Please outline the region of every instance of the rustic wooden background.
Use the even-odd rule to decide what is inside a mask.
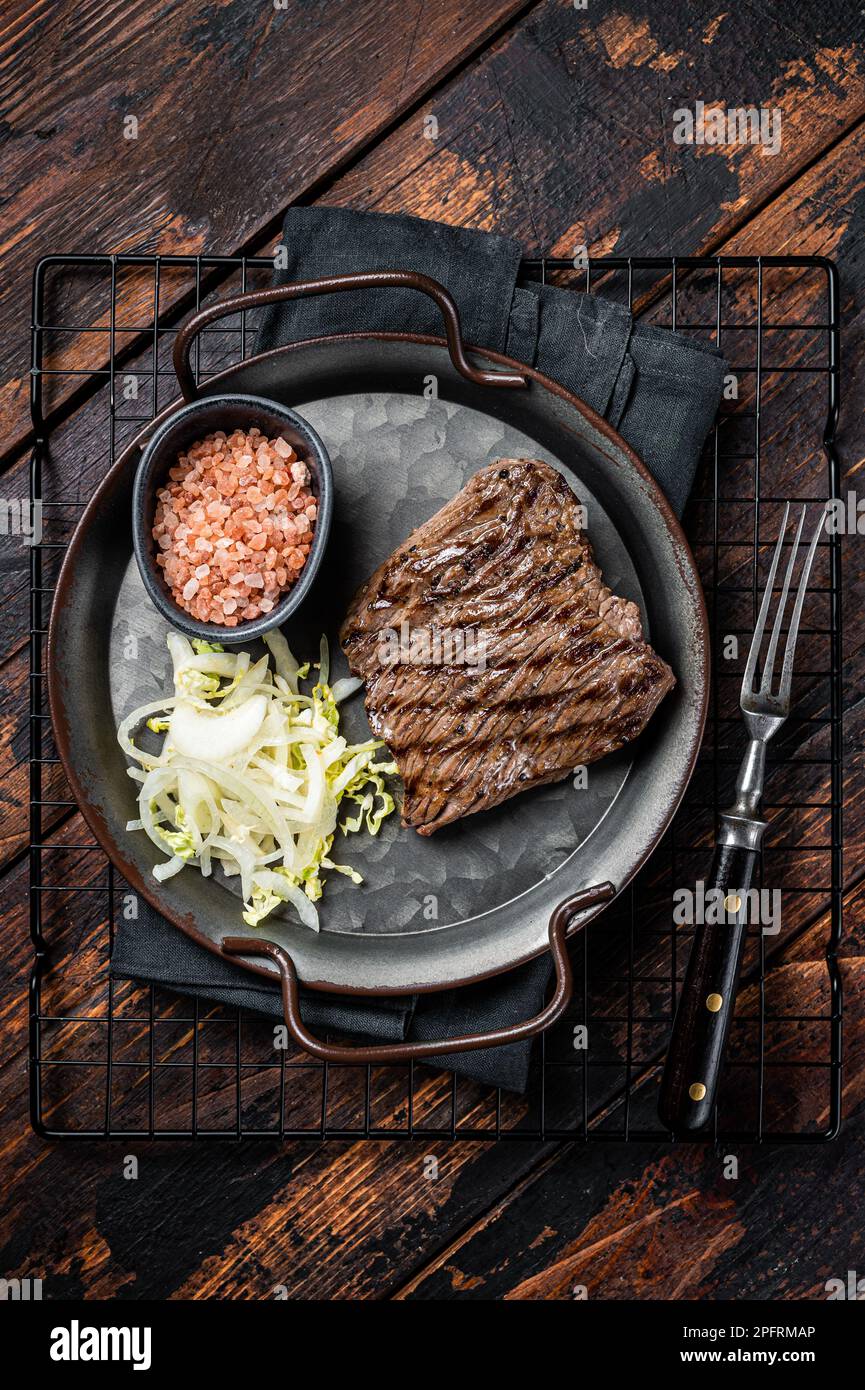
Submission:
[[[569,254],[581,242],[595,254],[810,253],[835,257],[842,277],[844,411],[839,439],[849,487],[857,487],[863,395],[865,17],[844,0],[649,5],[646,0],[473,4],[466,0],[269,5],[257,0],[200,5],[12,2],[0,18],[4,214],[0,396],[4,498],[27,495],[30,274],[42,254],[94,250],[268,254],[293,199],[408,212],[520,236],[528,254]],[[1,538],[3,716],[0,751],[4,933],[0,1003],[3,1184],[0,1275],[42,1276],[47,1297],[268,1297],[280,1285],[294,1298],[569,1298],[580,1284],[595,1298],[823,1297],[826,1278],[862,1266],[861,1223],[863,909],[863,676],[861,540],[845,541],[845,1017],[844,1132],[830,1147],[741,1149],[736,1182],[711,1149],[625,1146],[348,1143],[267,1145],[50,1145],[32,1136],[27,1121],[27,688],[27,554]],[[58,479],[75,504],[86,500],[106,464],[104,393],[88,394],[90,375],[106,367],[106,317],[105,277],[93,276],[62,309],[81,331],[50,345],[48,362],[64,361],[51,398]],[[671,143],[671,111],[697,101],[780,107],[784,142],[775,158],[750,147],[688,149]],[[789,493],[820,496],[813,393],[804,376],[777,392],[778,419],[765,440]],[[68,1012],[88,997],[103,968],[104,917],[56,897]],[[783,945],[778,974],[802,1009],[825,1002],[825,918],[804,896],[795,938]],[[60,809],[49,817],[57,874],[104,875],[82,820]],[[134,363],[146,360],[131,327],[153,312],[150,282],[130,271],[118,287],[123,312],[116,341]],[[825,865],[825,814],[789,812],[787,833],[822,848],[804,858],[802,889]],[[797,750],[825,748],[824,691],[804,685]],[[783,1100],[793,1122],[825,1123],[824,1094],[791,1085]],[[180,274],[162,283],[159,311],[188,302],[193,285]],[[429,1114],[448,1099],[448,1085],[429,1077],[422,1092]],[[62,774],[48,769],[43,794],[63,800]],[[127,1150],[139,1159],[138,1181],[123,1177]],[[808,796],[806,770],[787,794]],[[438,139],[423,136],[427,116],[437,117]],[[817,313],[803,290],[798,317]],[[438,1158],[438,1178],[424,1170],[427,1153]],[[219,1115],[218,1085],[203,1110]],[[181,1057],[188,1027],[171,1043]],[[82,1068],[81,1107],[91,1091]],[[119,423],[117,443],[136,426]]]

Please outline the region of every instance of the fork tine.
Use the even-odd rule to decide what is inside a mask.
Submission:
[[[743,677],[741,696],[742,702],[753,693],[754,680],[758,658],[771,600],[778,563],[782,549],[788,521],[790,506],[786,503],[783,520],[766,585]]]
[[[763,667],[760,688],[760,694],[767,694],[771,688],[775,657],[791,582],[806,514],[806,507],[803,505],[792,546],[768,649]]]
[[[778,696],[782,700],[788,699],[791,691],[793,667],[800,618],[808,585],[811,570],[820,536],[826,519],[826,510],[824,506],[821,511],[803,566],[794,607],[790,622]]]

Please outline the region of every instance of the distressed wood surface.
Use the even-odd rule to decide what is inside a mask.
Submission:
[[[124,1146],[46,1145],[29,1134],[26,1118],[26,865],[19,861],[27,796],[24,729],[26,556],[5,550],[0,589],[9,620],[0,650],[6,710],[0,752],[8,941],[2,964],[0,1106],[6,1116],[0,1274],[43,1275],[47,1297],[272,1297],[279,1287],[300,1298],[634,1298],[823,1297],[826,1277],[847,1271],[857,1246],[860,1169],[865,830],[861,809],[865,706],[861,698],[863,569],[860,540],[844,541],[846,718],[845,1133],[829,1148],[741,1151],[735,1180],[711,1150],[434,1142],[412,1149],[386,1143],[128,1147],[141,1161],[137,1182],[122,1177]],[[579,240],[596,252],[810,252],[835,256],[841,266],[845,314],[843,453],[850,487],[857,485],[865,360],[862,318],[862,18],[845,6],[746,6],[761,43],[742,43],[742,17],[708,5],[658,7],[594,4],[586,14],[552,2],[536,5],[425,102],[422,95],[447,72],[418,15],[415,39],[405,39],[408,11],[395,22],[405,74],[389,69],[369,100],[370,73],[346,88],[344,33],[316,39],[335,60],[346,113],[313,104],[290,188],[278,160],[270,164],[269,210],[215,209],[210,176],[193,177],[186,202],[150,173],[123,181],[128,206],[118,209],[92,186],[83,205],[88,245],[118,249],[149,188],[168,219],[151,218],[157,249],[271,247],[276,213],[314,176],[373,146],[320,194],[325,201],[411,212],[518,234],[529,249],[568,253]],[[48,894],[57,967],[46,984],[46,1007],[82,1018],[46,1044],[91,1062],[103,1055],[107,988],[104,865],[80,816],[59,810],[46,816],[53,882],[71,869],[90,894]],[[819,893],[801,892],[779,941],[769,943],[768,1009],[814,1021],[774,1026],[767,1038],[773,1117],[800,1126],[825,1124],[825,1079],[784,1065],[787,1057],[825,1057],[826,925]],[[826,817],[798,806],[819,783],[808,756],[825,756],[827,694],[806,678],[797,685],[797,715],[782,750],[795,759],[775,781],[772,833],[775,846],[806,841],[813,851],[778,861],[804,891],[825,871]],[[799,374],[765,382],[764,444],[778,492],[820,496],[823,473],[816,468],[821,383]],[[737,104],[769,101],[783,110],[783,148],[768,159],[752,148],[692,149],[671,144],[669,110],[721,93]],[[85,500],[106,464],[104,395],[95,394],[53,433],[53,482],[73,504]],[[202,1123],[232,1123],[233,1055],[219,1050],[231,1033],[216,1022],[197,1030],[213,1064],[198,1100]],[[57,1117],[99,1122],[102,1073],[95,1065],[51,1082]],[[229,43],[200,52],[193,81],[270,61],[270,41],[250,52],[250,18]],[[115,986],[116,1057],[131,1064],[146,1056],[137,991]],[[651,1113],[658,1033],[637,1027],[633,1114]],[[163,998],[166,1059],[188,1059],[193,1031],[186,1003]],[[120,1117],[147,1116],[144,1069],[118,1069],[111,1101]],[[146,35],[131,21],[104,31],[143,90]],[[447,1123],[449,1082],[421,1068],[416,1104],[431,1123]],[[697,873],[712,825],[685,805],[676,834],[696,855],[678,862]],[[363,1099],[355,1076],[334,1077],[333,1112],[352,1124]],[[747,1065],[756,999],[746,985],[731,1060]],[[404,1115],[404,1086],[386,1074],[375,1088],[384,1123]],[[641,969],[663,976],[668,937],[653,940],[651,913],[639,948]],[[597,1012],[610,1016],[600,1045],[622,1048],[616,992],[599,990]],[[461,1087],[461,1120],[490,1123],[489,1093]],[[250,1086],[249,1112],[272,1124],[271,1087],[263,1075]],[[625,937],[611,929],[595,963],[615,978]],[[748,557],[734,546],[723,555],[721,579],[729,585],[746,573]],[[819,292],[796,289],[796,319],[819,322]],[[252,107],[229,146],[255,161]],[[374,43],[377,19],[354,5],[350,33]],[[20,437],[21,381],[6,384],[12,440]],[[185,24],[170,10],[166,51],[182,56]],[[25,458],[9,454],[8,496],[25,487]],[[51,110],[62,87],[49,82],[40,96],[33,83],[30,110]],[[47,23],[47,8],[6,19],[10,32]],[[164,1112],[188,1124],[190,1097],[177,1087]],[[65,349],[74,362],[98,363],[83,335]],[[704,298],[697,282],[682,285],[682,306],[699,313]],[[748,464],[729,466],[729,497],[748,486]],[[197,198],[210,219],[200,242],[187,210]],[[723,716],[734,714],[735,672],[721,683]],[[729,625],[748,629],[751,608],[727,604]],[[267,1058],[267,1030],[251,1028],[245,1045]],[[708,520],[696,501],[686,520],[696,541]],[[453,41],[450,66],[483,40],[478,26],[471,43]],[[63,772],[48,766],[45,787],[63,800]],[[375,134],[413,102],[417,108],[376,144]],[[92,323],[104,312],[96,291],[81,306]],[[214,366],[235,345],[227,336],[213,341]],[[801,365],[810,349],[805,333],[790,349]],[[352,129],[335,153],[333,132],[340,119]],[[768,507],[762,533],[769,542],[778,512]],[[722,746],[737,746],[733,722],[721,729]],[[439,120],[436,140],[422,136],[429,114]],[[312,1100],[294,1113],[298,1123],[310,1122]],[[730,503],[728,526],[748,524]],[[143,290],[130,279],[129,305]],[[743,373],[744,409],[753,386]],[[518,1124],[520,1101],[505,1116]]]
[[[400,211],[512,233],[533,253],[572,254],[575,246],[650,254],[711,248],[865,114],[865,17],[842,0],[801,7],[792,25],[779,4],[749,9],[739,22],[713,4],[667,7],[594,0],[586,12],[557,0],[541,0],[519,22],[507,24],[526,5],[351,5],[326,24],[313,6],[268,14],[247,0],[208,9],[206,19],[169,4],[157,24],[122,22],[117,0],[106,0],[91,20],[70,20],[62,5],[30,12],[24,39],[33,61],[25,88],[0,88],[14,134],[15,174],[22,191],[15,199],[8,296],[9,325],[25,335],[27,279],[38,254],[92,249],[224,254],[257,242],[289,201],[319,191],[325,200]],[[781,113],[781,147],[769,157],[755,147],[675,144],[671,113],[696,101],[715,102],[726,91]],[[80,371],[104,365],[109,352],[106,272],[77,287],[75,322],[106,330],[63,341]],[[8,362],[0,361],[0,404],[7,417],[6,449],[26,431],[26,380],[11,331]],[[73,122],[45,71],[74,66],[76,48],[60,39],[86,26],[81,116]],[[130,270],[119,285],[117,327],[149,318],[153,295]],[[153,61],[193,86],[180,110],[149,79]],[[308,58],[316,82],[287,83],[286,44]],[[195,286],[189,274],[162,288],[160,312],[191,296]],[[376,146],[374,136],[436,83],[435,93]],[[502,25],[503,36],[446,83],[440,80]],[[238,95],[234,110],[201,102],[226,81]],[[56,380],[53,403],[66,402],[81,378]],[[139,118],[138,139],[123,139],[123,119]],[[124,171],[107,195],[101,182],[119,165]],[[94,49],[100,14],[107,28],[97,55]],[[743,44],[741,25],[762,39]],[[135,337],[118,330],[117,347]]]
[[[422,0],[364,0],[340,6],[259,3],[255,0],[193,5],[159,0],[131,9],[120,0],[97,0],[83,8],[72,1],[36,0],[36,4],[6,6],[0,26],[0,108],[5,152],[4,263],[0,308],[6,328],[0,364],[0,406],[6,426],[4,448],[27,430],[27,339],[29,286],[33,265],[41,255],[88,252],[230,253],[273,221],[287,204],[345,165],[524,6],[516,0],[494,0],[481,5],[452,0],[427,6]],[[97,288],[78,299],[76,324],[107,323],[105,292]],[[145,308],[131,283],[122,311],[134,316]],[[94,341],[82,334],[79,357],[93,365]]]
[[[865,17],[841,1],[799,7],[793,23],[783,4],[746,5],[741,12],[704,3],[678,5],[592,3],[584,13],[550,1],[542,4],[336,182],[327,199],[389,211],[409,207],[423,216],[512,233],[536,254],[571,255],[578,244],[597,254],[685,254],[710,250],[861,119],[865,110]],[[710,106],[759,104],[780,111],[781,142],[777,154],[766,155],[755,145],[676,144],[672,114],[698,100]],[[436,141],[421,141],[422,119],[434,114],[439,133]]]

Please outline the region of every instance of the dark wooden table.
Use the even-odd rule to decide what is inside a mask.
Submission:
[[[564,1],[458,0],[267,5],[239,0],[218,5],[15,2],[3,13],[4,273],[0,283],[4,498],[26,496],[29,449],[28,336],[31,267],[49,251],[270,252],[285,208],[294,199],[406,212],[519,236],[529,254],[567,254],[582,243],[594,254],[811,253],[835,258],[842,278],[844,408],[839,439],[850,489],[858,486],[862,442],[865,189],[865,12],[841,0],[721,5],[592,0],[584,11]],[[27,939],[27,555],[2,537],[4,713],[0,746],[4,925],[0,1004],[3,1191],[0,1276],[42,1276],[47,1298],[260,1298],[280,1289],[300,1298],[570,1298],[579,1284],[594,1298],[825,1298],[825,1279],[861,1264],[864,943],[862,767],[865,738],[862,539],[845,541],[845,995],[844,1131],[826,1147],[741,1149],[735,1182],[711,1148],[445,1143],[427,1150],[384,1142],[266,1145],[132,1145],[139,1177],[130,1181],[125,1148],[97,1143],[49,1144],[31,1134],[27,1116]],[[671,112],[700,100],[781,110],[782,148],[770,158],[751,145],[687,149],[671,141]],[[51,401],[58,434],[80,461],[80,498],[102,469],[100,423],[81,401],[86,378],[64,378]],[[784,965],[806,995],[823,959],[826,921],[803,925]],[[102,923],[84,917],[70,924],[83,980]],[[105,364],[98,342],[82,332],[64,345],[84,374]],[[58,815],[55,834],[72,863],[87,832],[79,817]],[[73,306],[79,326],[105,324],[97,286]],[[124,303],[134,315],[141,286],[130,276]],[[161,311],[190,288],[167,283]],[[62,797],[61,773],[50,771],[47,785]]]

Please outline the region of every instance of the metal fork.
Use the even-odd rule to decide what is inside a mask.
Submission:
[[[743,677],[740,701],[749,742],[737,776],[735,803],[722,814],[710,876],[701,899],[703,911],[695,914],[695,933],[662,1080],[658,1113],[668,1128],[691,1131],[703,1128],[713,1111],[733,1012],[750,905],[748,894],[767,825],[759,816],[765,773],[766,747],[790,713],[793,666],[800,619],[813,563],[826,514],[823,508],[804,558],[789,623],[780,674],[776,685],[776,658],[807,509],[801,511],[762,668],[760,658],[791,509],[787,503]]]

